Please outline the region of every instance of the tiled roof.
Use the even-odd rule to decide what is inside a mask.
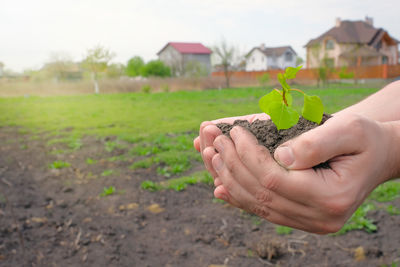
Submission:
[[[318,37],[309,41],[306,45],[306,47],[314,44],[319,43],[326,37],[331,37],[339,43],[354,43],[372,45],[377,41],[379,41],[385,32],[382,28],[377,29],[368,23],[364,21],[347,21],[341,21],[339,26],[332,28]],[[397,42],[393,37],[392,39]]]
[[[170,45],[182,54],[210,54],[213,52],[208,48],[203,45],[204,44],[198,43],[193,43],[175,42],[170,42],[162,48],[157,54],[159,54],[169,45]]]

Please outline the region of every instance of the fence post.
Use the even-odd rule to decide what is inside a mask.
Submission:
[[[387,64],[383,64],[382,73],[383,71],[382,76],[382,78],[385,79],[389,78],[388,77],[388,66]]]

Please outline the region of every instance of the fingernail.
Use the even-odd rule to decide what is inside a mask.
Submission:
[[[277,160],[279,164],[283,166],[288,168],[289,167],[294,163],[294,156],[293,152],[291,148],[287,146],[283,146],[277,148],[274,154],[275,159]]]
[[[215,148],[218,152],[218,153],[222,153],[223,151],[223,142],[219,139],[221,138],[217,138],[214,142],[213,144]]]
[[[215,171],[217,171],[217,172],[222,169],[223,165],[223,162],[220,156],[218,154],[216,157],[215,155],[213,159],[212,160],[212,165]]]

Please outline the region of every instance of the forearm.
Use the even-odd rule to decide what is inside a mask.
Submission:
[[[400,120],[400,105],[398,101],[400,98],[400,80],[389,84],[379,91],[360,102],[345,109],[337,113],[338,114],[354,113],[362,115],[374,120],[382,122],[393,121]]]

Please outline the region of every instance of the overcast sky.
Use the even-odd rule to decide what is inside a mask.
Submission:
[[[117,0],[0,0],[0,61],[4,63],[6,68],[18,71],[31,68],[37,69],[50,59],[52,53],[61,53],[69,55],[75,61],[81,60],[88,49],[100,44],[116,53],[115,62],[126,63],[129,58],[136,55],[142,56],[146,61],[157,58],[156,54],[168,41],[200,42],[207,46],[216,45],[223,37],[229,43],[235,45],[244,53],[264,42],[267,47],[291,45],[301,57],[305,57],[304,45],[312,38],[316,37],[334,26],[336,17],[346,20],[364,20],[366,15],[374,19],[374,26],[386,29],[394,37],[400,40],[400,0],[225,0]]]

